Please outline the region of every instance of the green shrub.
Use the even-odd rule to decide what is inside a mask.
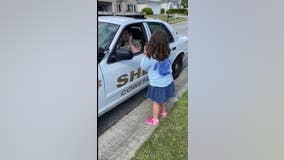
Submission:
[[[171,9],[167,10],[167,14],[188,14],[188,9],[186,8],[182,8],[180,9]]]
[[[165,13],[165,9],[163,8],[161,8],[160,11],[161,14],[164,14]]]
[[[142,11],[143,12],[147,15],[153,15],[153,12],[151,8],[145,7],[147,8],[143,8]]]

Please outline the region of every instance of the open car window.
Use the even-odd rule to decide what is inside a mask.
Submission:
[[[124,28],[115,46],[116,51],[118,49],[124,48],[123,49],[131,51],[134,55],[135,56],[140,54],[143,53],[143,49],[146,42],[147,42],[146,33],[144,27],[142,23],[138,23],[130,25],[129,25]],[[135,47],[135,49],[131,48],[127,36],[124,35],[125,30],[130,33],[131,36],[132,34],[133,41],[132,39],[132,43]]]

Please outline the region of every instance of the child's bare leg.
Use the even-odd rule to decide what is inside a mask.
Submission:
[[[161,106],[162,106],[161,109],[161,113],[166,113],[167,109],[167,103],[165,102],[166,103],[162,103]]]
[[[158,117],[160,109],[159,103],[158,103],[154,101],[153,102],[152,106],[153,112],[153,120],[156,120],[154,121],[158,120]]]

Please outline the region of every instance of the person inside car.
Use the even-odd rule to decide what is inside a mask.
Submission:
[[[130,31],[130,28],[125,28],[123,31],[117,46],[117,48],[119,48],[123,47],[130,48],[133,54],[141,52],[141,45],[139,41],[134,39],[133,39],[132,35]]]

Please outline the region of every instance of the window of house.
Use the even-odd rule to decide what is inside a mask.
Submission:
[[[118,8],[118,12],[121,12],[121,5],[119,3]]]
[[[136,7],[132,4],[128,4],[127,7],[128,5],[127,10],[129,12],[134,12],[134,7]]]

